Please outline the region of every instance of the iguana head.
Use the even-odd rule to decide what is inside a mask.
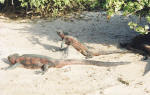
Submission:
[[[63,31],[64,30],[58,30],[56,31],[59,36],[63,39],[65,35],[68,35],[68,33]]]
[[[16,62],[16,60],[19,56],[20,55],[16,53],[8,56],[8,60],[11,64],[15,64]]]

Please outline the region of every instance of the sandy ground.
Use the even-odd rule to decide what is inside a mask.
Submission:
[[[36,70],[32,70],[23,68],[17,68],[13,70],[0,70],[0,95],[150,95],[150,64],[150,60],[145,61],[141,61],[142,56],[137,54],[131,53],[113,53],[115,54],[103,55],[94,57],[90,60],[96,60],[104,62],[130,62],[130,64],[117,66],[113,67],[109,67],[86,65],[74,65],[66,66],[62,68],[50,68],[45,75],[39,75],[35,74],[35,71],[39,71],[40,69]],[[53,58],[60,59],[64,58],[62,52],[57,51],[60,47],[61,42],[55,31],[61,29],[67,32],[71,35],[75,37],[83,43],[88,46],[90,50],[113,51],[118,51],[120,50],[125,51],[125,49],[121,49],[117,47],[119,42],[124,42],[131,41],[129,40],[138,34],[129,29],[127,24],[130,20],[135,21],[134,17],[125,18],[119,15],[115,16],[108,22],[104,15],[104,13],[100,12],[92,12],[86,13],[86,12],[81,15],[82,19],[75,19],[71,18],[66,21],[62,18],[50,21],[48,20],[32,20],[34,21],[26,20],[21,20],[13,21],[8,19],[1,16],[0,19],[0,69],[9,66],[5,61],[8,55],[15,53],[24,54],[29,54],[27,53],[46,55]],[[85,59],[85,57],[83,56],[70,46],[69,51],[68,59],[74,58],[75,59]],[[144,20],[140,23],[143,24]]]

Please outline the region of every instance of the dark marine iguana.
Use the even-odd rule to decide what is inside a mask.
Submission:
[[[147,34],[141,34],[135,37],[130,41],[132,42],[126,43],[120,43],[120,46],[127,49],[127,50],[131,51],[135,53],[139,53],[139,54],[143,55],[143,60],[146,60],[150,55],[150,32]]]
[[[61,48],[61,49],[65,48],[63,47],[65,43],[67,46],[64,50],[68,51],[68,47],[71,45],[72,46],[79,52],[83,55],[87,57],[85,58],[92,58],[94,56],[104,55],[108,54],[117,53],[122,53],[122,50],[121,52],[119,51],[103,52],[101,51],[94,52],[90,51],[85,45],[80,42],[75,38],[69,35],[61,30],[57,30],[59,31],[56,31],[60,38],[62,39]]]
[[[6,70],[9,69],[13,69],[20,66],[25,68],[34,69],[41,68],[42,70],[42,72],[40,73],[44,74],[48,69],[49,68],[51,67],[56,68],[60,68],[67,65],[90,65],[103,66],[107,67],[111,66],[115,66],[129,64],[129,62],[105,62],[90,60],[84,60],[68,59],[64,60],[60,59],[53,59],[49,57],[41,55],[33,54],[26,54],[19,56],[19,54],[13,54],[8,56],[8,61],[10,62],[10,66],[6,68]]]

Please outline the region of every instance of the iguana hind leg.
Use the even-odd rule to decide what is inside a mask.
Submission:
[[[42,75],[43,75],[48,71],[49,65],[48,64],[44,64],[41,69],[42,69]]]
[[[94,56],[88,55],[84,58],[88,59],[93,57]]]
[[[40,74],[44,75],[48,70],[49,66],[48,64],[45,64],[41,67],[42,71],[37,71],[35,72],[36,74]]]
[[[91,53],[88,51],[82,51],[82,54],[86,56],[85,58],[88,59],[93,57]]]

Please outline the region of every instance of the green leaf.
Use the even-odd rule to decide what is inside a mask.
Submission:
[[[149,24],[150,22],[150,16],[146,16],[146,18],[148,22]]]
[[[5,0],[0,0],[0,4],[1,2],[3,4]]]
[[[149,29],[149,26],[147,25],[145,25],[144,29],[147,30]]]
[[[111,17],[114,15],[114,11],[115,10],[111,9],[107,11],[107,15]]]

